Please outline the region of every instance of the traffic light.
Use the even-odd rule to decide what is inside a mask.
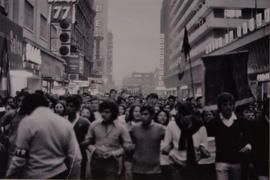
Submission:
[[[61,45],[59,49],[59,51],[60,55],[64,56],[68,56],[70,55],[71,47],[71,34],[72,26],[71,22],[67,21],[69,20],[63,19],[65,20],[60,21],[60,28],[61,32],[60,33],[59,38]]]

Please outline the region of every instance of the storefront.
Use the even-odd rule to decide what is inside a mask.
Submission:
[[[21,73],[18,74],[17,72],[22,72],[23,66],[23,32],[22,27],[21,27],[8,19],[8,18],[0,13],[0,54],[1,74],[3,75],[1,78],[1,95],[6,95],[8,94],[14,96],[16,91],[16,90],[20,90],[17,85],[19,81],[18,81],[17,77],[21,77]]]
[[[40,69],[42,83],[42,87],[43,91],[50,93],[54,92],[55,89],[60,89],[58,88],[63,87],[64,88],[68,83],[66,72],[66,68],[67,64],[66,64],[65,60],[45,50],[42,50],[41,53],[41,57],[42,61]]]
[[[265,12],[264,19],[261,19],[261,15],[258,14],[256,19],[253,18],[249,21],[244,23],[243,28],[246,23],[249,27],[245,29],[241,29],[241,25],[237,30],[237,36],[233,36],[232,39],[225,44],[225,46],[214,46],[210,52],[208,47],[206,49],[207,55],[220,55],[232,52],[244,51],[248,51],[247,64],[247,76],[250,89],[254,97],[259,101],[263,99],[264,97],[269,96],[269,51],[269,41],[270,27],[269,23],[270,23],[269,15],[270,9],[266,9]]]

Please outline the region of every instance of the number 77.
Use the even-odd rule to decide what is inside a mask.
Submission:
[[[63,13],[62,19],[66,19],[68,15],[71,8],[67,6],[68,7],[63,7],[64,15]]]
[[[56,9],[56,11],[53,17],[54,19],[58,19],[60,15],[61,11],[64,11],[62,15],[62,18],[60,19],[66,19],[69,13],[71,8],[67,6],[68,7],[66,7],[57,6],[53,8],[55,11]]]

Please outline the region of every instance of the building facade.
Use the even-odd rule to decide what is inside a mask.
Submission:
[[[145,95],[155,92],[156,82],[155,73],[145,73],[133,72],[130,77],[128,77],[124,78],[122,84],[123,84],[123,88],[128,90],[131,94],[137,95],[140,94]]]
[[[96,13],[95,20],[94,41],[94,59],[93,70],[91,74],[91,79],[95,82],[99,82],[92,85],[100,91],[103,92],[105,91],[105,84],[104,84],[106,80],[107,79],[105,75],[107,67],[106,68],[107,62],[107,56],[108,52],[107,48],[108,44],[108,31],[107,27],[108,21],[108,0],[94,0],[94,5]]]
[[[71,37],[71,46],[75,48],[75,50],[72,55],[76,56],[71,56],[66,58],[69,65],[68,67],[69,79],[72,80],[82,80],[87,81],[90,76],[91,72],[93,69],[93,64],[94,36],[94,16],[95,18],[94,4],[93,0],[79,0],[76,4],[75,17],[75,21],[72,32]]]
[[[107,53],[106,70],[105,75],[106,77],[105,90],[108,91],[113,88],[114,88],[113,71],[113,33],[109,31],[107,37],[108,39],[107,44],[108,42],[107,47]]]
[[[21,62],[17,65],[22,64],[22,68],[11,68],[10,75],[11,73],[11,87],[12,91],[11,94],[15,96],[15,92],[25,88],[32,92],[39,89],[42,89],[49,92],[54,85],[62,85],[66,84],[66,61],[62,58],[56,55],[50,51],[50,29],[48,23],[48,4],[47,0],[23,0],[19,1],[15,0],[5,1],[5,8],[7,12],[7,17],[13,22],[22,28],[23,35],[22,46],[22,57]],[[2,25],[1,28],[5,28]]]
[[[165,48],[164,59],[165,86],[168,88],[175,88],[177,95],[181,98],[186,98],[192,96],[190,67],[181,51],[183,40],[185,27],[187,28],[191,49],[190,53],[191,69],[193,76],[193,81],[195,96],[199,96],[203,95],[204,87],[204,68],[201,57],[206,55],[206,48],[214,41],[218,44],[219,42],[225,44],[225,40],[221,42],[221,40],[225,35],[228,40],[230,36],[235,36],[238,26],[248,21],[258,13],[263,12],[265,8],[270,7],[270,2],[266,0],[237,0],[239,1],[227,0],[200,0],[196,1],[190,0],[164,0],[161,11],[162,16],[161,20],[162,30],[164,34]],[[183,73],[183,76],[179,78],[178,73]]]

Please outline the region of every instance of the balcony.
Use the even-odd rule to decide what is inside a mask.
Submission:
[[[248,20],[242,19],[232,19],[220,18],[216,18],[212,15],[214,14],[212,13],[206,18],[206,22],[191,34],[189,40],[191,45],[195,43],[207,33],[213,29],[217,28],[230,29],[236,28],[243,23],[247,21]]]
[[[253,0],[206,0],[207,6],[209,6],[211,8],[232,8],[236,9],[249,8],[255,8],[255,1]],[[257,8],[263,8],[270,7],[270,1],[268,0],[257,0]]]
[[[192,17],[197,12],[195,11],[198,6],[200,3],[200,1],[193,1],[189,8],[186,11],[183,15],[178,22],[177,21],[175,27],[174,25],[173,33],[174,33],[178,31],[179,33],[179,28],[180,30],[183,29],[184,26]]]
[[[180,8],[176,9],[173,10],[177,12],[174,14],[173,15],[172,21],[170,23],[169,27],[173,27],[177,22],[176,22],[179,17],[180,16],[181,16],[185,13],[187,9],[193,1],[194,0],[186,0],[183,2],[178,2],[180,5],[181,3]]]

